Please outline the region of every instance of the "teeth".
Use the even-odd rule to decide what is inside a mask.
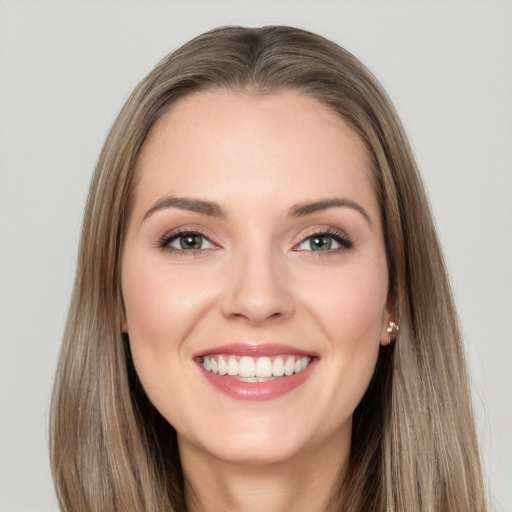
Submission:
[[[239,371],[239,367],[238,362],[233,356],[230,356],[228,362],[228,375],[232,376],[237,375],[238,375]]]
[[[275,379],[276,377],[289,376],[302,371],[309,365],[311,358],[309,357],[296,358],[295,356],[278,356],[274,358],[266,357],[255,358],[246,356],[241,357],[221,355],[207,356],[203,358],[203,366],[207,371],[211,371],[220,375],[228,375],[245,382],[264,382]]]
[[[250,383],[258,382],[258,378],[256,377],[240,377],[238,376],[234,379],[243,382],[252,382]]]
[[[281,357],[277,357],[274,362],[273,365],[273,375],[276,376],[283,376],[285,372],[285,369],[283,360]]]
[[[256,375],[255,364],[254,360],[250,357],[245,356],[240,358],[239,365],[239,377],[255,377]]]
[[[266,382],[270,381],[275,380],[278,378],[276,377],[249,377],[247,378],[236,376],[235,375],[234,379],[242,382]]]
[[[293,357],[289,357],[286,362],[284,366],[284,371],[285,375],[289,376],[293,374],[294,372],[294,367],[295,361]]]
[[[256,375],[259,377],[271,377],[273,374],[273,364],[267,356],[263,358],[258,358],[255,369]]]
[[[228,366],[226,361],[220,355],[218,363],[218,370],[220,375],[224,375],[227,374],[228,370]]]

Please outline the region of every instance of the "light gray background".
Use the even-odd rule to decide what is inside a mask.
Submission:
[[[508,1],[323,1],[181,1],[63,2],[0,1],[0,480],[0,511],[57,511],[47,457],[47,425],[50,388],[70,293],[81,218],[90,176],[107,131],[129,92],[162,56],[192,37],[215,26],[235,23],[253,25],[272,23],[291,24],[319,32],[351,50],[371,68],[390,93],[409,132],[430,196],[452,279],[464,331],[473,382],[474,401],[488,485],[495,498],[494,510],[512,512],[512,332],[512,4]]]

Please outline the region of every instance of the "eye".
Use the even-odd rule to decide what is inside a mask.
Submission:
[[[343,233],[336,231],[337,232],[329,231],[321,231],[313,234],[304,239],[296,248],[295,250],[303,251],[326,252],[336,252],[352,248],[354,243]]]
[[[187,231],[187,232],[174,233],[163,238],[159,244],[160,248],[168,248],[175,251],[181,251],[194,252],[209,249],[217,248],[210,240],[200,233]]]

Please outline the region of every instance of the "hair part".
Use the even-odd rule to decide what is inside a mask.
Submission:
[[[223,90],[261,95],[293,90],[317,99],[348,122],[364,143],[372,164],[371,175],[381,209],[389,271],[390,293],[400,325],[399,341],[381,349],[374,376],[354,415],[350,459],[331,503],[332,510],[392,512],[484,512],[486,507],[461,337],[447,275],[425,192],[405,133],[391,102],[373,75],[348,51],[317,35],[290,27],[269,26],[261,28],[223,27],[199,36],[162,60],[136,88],[116,119],[103,148],[92,181],[84,217],[74,288],[57,371],[52,402],[50,446],[53,476],[62,511],[185,511],[184,490],[175,431],[150,403],[138,381],[131,358],[127,337],[122,331],[123,313],[120,273],[124,235],[136,181],[137,158],[152,127],[180,99],[202,91]]]

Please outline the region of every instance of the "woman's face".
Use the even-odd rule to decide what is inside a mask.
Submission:
[[[232,462],[278,462],[325,447],[349,446],[352,414],[372,378],[380,344],[388,343],[387,325],[392,315],[387,303],[388,274],[379,207],[370,179],[369,162],[359,139],[342,119],[313,98],[293,92],[259,95],[218,91],[198,93],[178,102],[154,127],[145,144],[138,165],[133,209],[128,224],[122,262],[122,288],[126,312],[125,324],[136,370],[151,402],[177,430],[180,447]]]

